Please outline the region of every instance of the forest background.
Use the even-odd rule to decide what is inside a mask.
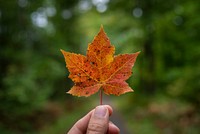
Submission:
[[[133,69],[133,76],[127,81],[135,92],[126,94],[119,97],[111,96],[105,97],[103,103],[113,105],[114,111],[121,116],[116,116],[114,120],[121,119],[124,125],[118,124],[120,128],[126,129],[127,132],[139,134],[200,134],[200,76],[200,19],[199,15],[200,7],[198,0],[107,0],[0,0],[0,112],[0,133],[5,134],[18,134],[25,133],[32,134],[37,133],[46,134],[65,133],[72,125],[75,121],[99,104],[98,93],[88,98],[78,98],[65,93],[73,84],[71,80],[67,78],[68,74],[60,49],[77,53],[85,54],[87,46],[98,32],[102,23],[111,42],[116,48],[116,54],[123,53],[132,53],[141,51]]]

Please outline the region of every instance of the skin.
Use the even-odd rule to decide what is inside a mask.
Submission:
[[[113,124],[113,123],[109,121],[109,115],[110,117],[113,111],[112,108],[108,105],[99,105],[101,106],[97,106],[96,108],[92,110],[86,115],[74,124],[74,126],[69,130],[68,134],[119,134],[120,131],[118,127]]]

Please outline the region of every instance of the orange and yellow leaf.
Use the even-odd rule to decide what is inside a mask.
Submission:
[[[86,56],[79,54],[72,53],[61,50],[63,54],[65,59],[66,65],[70,73],[69,77],[75,84],[67,93],[77,96],[85,96],[87,97],[97,92],[101,89],[103,90],[105,94],[112,94],[118,96],[127,92],[132,92],[133,90],[131,89],[126,81],[132,74],[132,67],[133,67],[137,57],[140,52],[138,52],[131,54],[126,54],[114,56],[115,48],[111,43],[103,29],[102,26],[98,34],[94,39],[93,42],[88,45],[87,53]]]

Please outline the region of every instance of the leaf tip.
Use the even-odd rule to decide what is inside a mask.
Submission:
[[[106,33],[104,31],[104,28],[102,24],[101,23],[100,32]]]
[[[137,52],[133,54],[137,55],[136,56],[136,57],[142,52],[140,51]]]
[[[62,49],[59,50],[63,53],[66,52]]]

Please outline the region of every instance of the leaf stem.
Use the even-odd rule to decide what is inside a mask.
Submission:
[[[102,89],[100,89],[100,105],[102,105],[102,97],[103,97],[102,93]]]

